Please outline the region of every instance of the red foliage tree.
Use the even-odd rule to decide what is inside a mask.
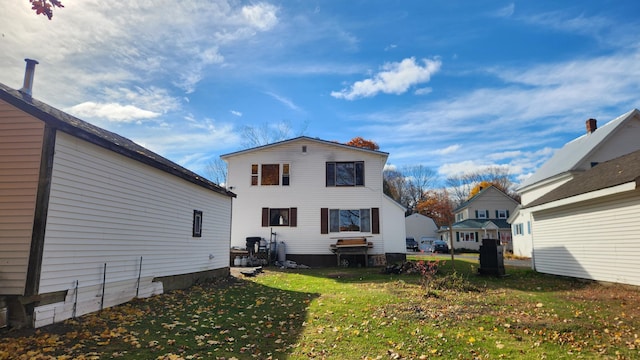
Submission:
[[[454,210],[453,204],[446,190],[434,191],[436,190],[431,190],[424,193],[424,199],[418,202],[416,206],[416,211],[428,217],[432,218],[439,227],[446,226],[450,226],[454,221],[453,209]]]
[[[366,140],[361,137],[356,137],[347,142],[346,145],[374,150],[379,150],[379,145],[373,141],[371,140]]]
[[[62,8],[64,7],[59,0],[29,0],[32,6],[32,10],[33,10],[38,14],[42,14],[48,17],[49,20],[51,20],[53,15],[53,7],[57,7]]]

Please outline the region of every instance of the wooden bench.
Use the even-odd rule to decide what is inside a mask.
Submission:
[[[373,247],[373,243],[367,241],[367,239],[363,237],[357,237],[353,238],[343,238],[337,239],[336,243],[330,245],[331,251],[336,254],[337,258],[337,265],[340,266],[341,264],[341,255],[345,254],[349,254],[364,255],[365,259],[365,268],[368,264],[368,249]]]

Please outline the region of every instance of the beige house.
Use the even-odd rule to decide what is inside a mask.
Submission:
[[[528,209],[531,203],[558,187],[574,178],[576,174],[586,171],[603,162],[613,159],[640,149],[640,112],[636,108],[598,128],[596,119],[587,119],[586,124],[586,133],[566,144],[560,149],[531,176],[520,184],[517,191],[521,197],[522,208],[518,208],[510,217],[509,222],[512,226],[514,255],[531,257],[536,255],[533,252],[536,234],[535,220]]]
[[[136,297],[146,297],[171,289],[188,286],[195,281],[229,274],[229,251],[232,193],[176,164],[123,137],[90,124],[34,99],[30,87],[16,90],[0,84],[0,310],[2,325],[38,327],[129,301]],[[30,85],[34,64],[25,77],[25,83]]]
[[[640,286],[640,275],[638,261],[640,252],[640,150],[599,164],[586,171],[574,175],[572,179],[532,202],[524,209],[529,212],[535,223],[535,236],[533,244],[533,266],[538,272],[602,281],[628,284]]]
[[[495,239],[500,241],[506,251],[512,251],[511,236],[511,229],[507,221],[510,215],[518,205],[518,202],[494,186],[490,186],[481,190],[472,198],[459,206],[454,210],[455,222],[452,227],[453,231],[453,240],[448,242],[453,244],[454,249],[479,250],[482,243],[482,239]],[[439,232],[442,239],[449,240],[449,232],[448,228],[441,228]]]

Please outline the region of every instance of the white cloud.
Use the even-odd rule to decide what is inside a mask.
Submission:
[[[230,113],[235,116],[240,117],[242,117],[242,112],[234,110],[230,110]]]
[[[379,92],[390,94],[400,94],[404,93],[411,87],[415,85],[428,82],[433,74],[439,71],[441,64],[440,59],[422,59],[422,65],[416,62],[414,57],[405,59],[400,62],[390,63],[383,64],[381,71],[377,73],[371,78],[356,82],[349,88],[338,91],[331,92],[331,96],[348,100],[353,100],[359,98],[376,96]]]
[[[248,21],[251,25],[263,31],[268,30],[277,25],[278,21],[277,13],[277,8],[273,5],[266,3],[258,3],[258,4],[247,6],[242,7],[242,14]]]
[[[512,16],[514,14],[515,10],[515,3],[511,3],[499,9],[492,13],[491,15],[495,17],[507,18]]]
[[[438,149],[434,151],[435,154],[442,155],[446,155],[454,153],[458,151],[461,147],[459,144],[454,144],[442,149]]]
[[[434,90],[430,87],[426,87],[424,88],[420,88],[415,90],[414,94],[419,95],[426,95],[432,92]]]
[[[302,109],[298,106],[291,100],[287,98],[272,92],[266,92],[264,93],[268,95],[275,99],[289,108],[296,111],[302,111]]]
[[[158,117],[160,113],[144,110],[132,105],[123,105],[116,103],[97,103],[89,101],[79,104],[67,109],[68,112],[80,118],[102,118],[111,121],[128,123],[138,121],[142,119],[149,119]]]

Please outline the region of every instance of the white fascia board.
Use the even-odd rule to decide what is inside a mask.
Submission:
[[[536,206],[529,209],[531,212],[535,212],[577,203],[593,199],[635,190],[637,188],[635,180],[627,183],[578,195],[567,198],[554,201]]]

